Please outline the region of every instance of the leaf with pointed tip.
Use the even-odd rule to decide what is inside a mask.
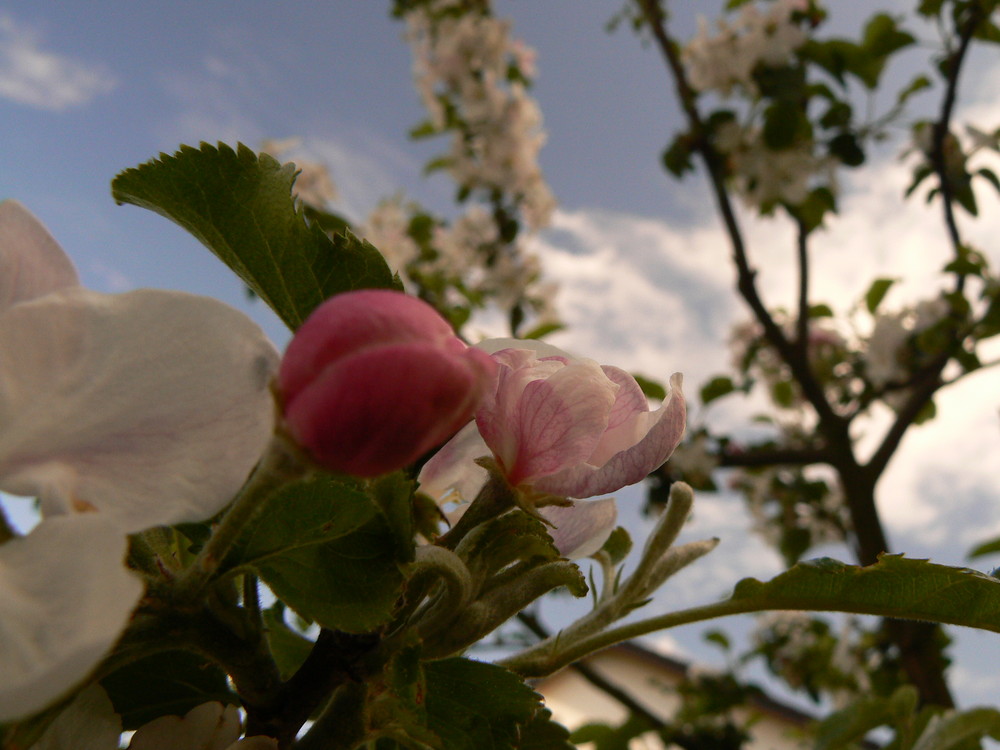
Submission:
[[[884,553],[876,564],[865,567],[846,564],[827,558],[801,563],[766,583],[750,578],[739,581],[729,603],[739,606],[740,611],[779,610],[789,609],[819,611],[834,611],[937,622],[1000,632],[1000,580],[973,570],[946,566]]]
[[[188,230],[226,264],[294,330],[322,301],[338,293],[361,288],[399,288],[382,255],[373,246],[346,231],[331,238],[315,223],[309,225],[291,195],[296,172],[293,164],[282,165],[267,154],[259,156],[240,143],[236,150],[222,143],[215,147],[203,142],[198,149],[184,145],[173,155],[161,154],[159,158],[122,172],[112,181],[112,194],[117,203],[131,203],[160,214]]]
[[[519,726],[530,722],[541,705],[541,697],[512,672],[495,665],[459,657],[426,663],[424,667],[427,689],[426,705],[428,726],[442,741],[441,747],[450,750],[481,750],[487,748],[502,750],[518,748]]]
[[[225,560],[223,569],[232,571],[253,567],[281,600],[302,616],[325,627],[353,632],[363,632],[385,622],[390,616],[402,582],[398,561],[407,554],[399,548],[398,535],[389,526],[379,507],[365,494],[355,487],[322,476],[284,488],[253,521]]]
[[[978,740],[988,737],[1000,740],[1000,712],[991,708],[975,708],[964,712],[952,712],[932,718],[925,730],[919,737],[912,750],[954,750],[970,747],[970,741],[975,742],[971,746],[978,746]]]
[[[898,729],[916,712],[918,699],[916,691],[912,686],[906,685],[896,690],[891,696],[873,695],[863,695],[826,717],[817,727],[815,750],[834,750],[851,746],[851,743],[862,740],[868,733],[877,728],[888,725]]]
[[[191,652],[174,650],[156,654],[134,662],[114,672],[101,680],[101,685],[107,692],[117,713],[121,715],[124,730],[132,730],[163,715],[183,715],[196,706],[209,701],[238,704],[238,697],[230,690],[225,673],[204,657]]]

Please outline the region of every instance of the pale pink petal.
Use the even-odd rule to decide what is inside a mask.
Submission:
[[[13,200],[0,201],[0,313],[16,303],[38,297],[57,290],[78,285],[78,277],[72,262],[38,219],[18,202]]]
[[[119,742],[122,729],[121,721],[104,689],[99,684],[93,683],[79,693],[48,727],[38,742],[31,746],[31,750],[116,750],[119,746]]]
[[[241,731],[239,714],[235,706],[226,706],[214,701],[202,704],[190,710],[183,718],[178,716],[162,716],[140,727],[132,737],[128,750],[227,750],[237,739]]]
[[[85,678],[117,641],[143,591],[143,585],[123,566],[128,542],[119,529],[100,514],[85,514],[44,520],[26,537],[13,539],[0,546],[0,676],[0,722],[22,718],[45,708]]]
[[[671,390],[660,409],[652,413],[656,421],[645,436],[632,447],[614,455],[601,466],[585,463],[576,465],[555,474],[541,478],[534,483],[535,489],[564,497],[590,497],[609,493],[642,480],[648,473],[662,465],[680,442],[686,426],[686,409],[681,387],[681,376],[675,373],[670,380]]]
[[[107,296],[77,287],[13,306],[0,317],[0,491],[41,498],[43,516],[97,508],[129,534],[152,526],[207,519],[225,506],[243,483],[271,437],[274,411],[269,384],[279,357],[257,326],[241,313],[217,301],[183,293],[146,290]]]
[[[601,549],[615,527],[617,516],[615,499],[610,497],[599,500],[587,501],[576,500],[571,506],[547,506],[540,509],[540,514],[556,527],[548,530],[561,556],[571,559],[587,558]]]
[[[603,370],[610,380],[619,386],[609,419],[608,427],[587,463],[597,466],[601,466],[617,453],[633,446],[646,435],[651,427],[657,420],[656,415],[650,413],[647,399],[632,376],[619,368],[610,366],[602,366]]]
[[[481,400],[475,417],[480,431],[502,465],[511,466],[516,462],[520,445],[517,429],[520,402],[526,387],[535,380],[547,378],[565,366],[563,362],[552,360],[539,362],[531,350],[507,349],[492,355],[498,366],[493,389],[489,389]]]
[[[593,452],[605,430],[617,387],[604,375],[598,364],[588,360],[582,360],[563,367],[545,380],[535,380],[526,385],[514,412],[510,414],[509,425],[517,441],[517,454],[512,465],[505,465],[509,480],[514,486],[523,482],[533,483],[536,478],[550,475],[587,459]],[[484,434],[488,445],[491,440]]]
[[[419,490],[435,499],[439,504],[451,502],[472,502],[489,477],[486,470],[473,462],[478,458],[489,456],[490,450],[481,437],[475,422],[470,422],[427,461],[418,475]]]

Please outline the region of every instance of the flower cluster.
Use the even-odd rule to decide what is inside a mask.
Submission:
[[[536,229],[547,224],[555,203],[536,160],[545,139],[540,111],[534,100],[527,94],[525,83],[534,71],[534,54],[521,43],[511,39],[509,22],[495,18],[485,12],[449,13],[458,4],[451,0],[442,0],[413,8],[406,14],[407,36],[413,50],[415,81],[435,131],[454,129],[447,165],[457,183],[465,190],[509,193],[519,203],[528,227]]]
[[[699,32],[681,51],[691,85],[698,91],[716,91],[726,97],[739,86],[752,96],[758,91],[752,76],[758,65],[776,67],[787,63],[794,52],[806,42],[807,38],[795,14],[808,10],[809,3],[804,0],[774,0],[763,13],[753,2],[742,5],[739,15],[732,24],[724,20],[718,20],[718,33],[713,35],[706,20],[699,18]]]
[[[239,739],[243,731],[237,707],[213,701],[196,706],[183,717],[172,715],[162,716],[138,728],[131,738],[127,750],[277,750],[279,744],[273,739],[262,735]],[[69,747],[90,750],[119,750],[122,723],[105,691],[95,684],[82,691],[46,730],[31,750],[64,750]]]
[[[734,188],[748,206],[765,209],[778,203],[794,206],[800,205],[807,199],[812,188],[821,183],[836,193],[836,179],[835,170],[838,163],[834,157],[817,154],[816,144],[810,139],[798,139],[787,148],[773,149],[765,144],[759,127],[743,127],[735,122],[727,122],[716,130],[714,143],[719,152],[726,156],[729,170],[734,182]]]
[[[931,329],[949,315],[951,308],[947,300],[939,297],[894,311],[878,314],[866,343],[865,372],[868,381],[877,388],[903,384],[927,356],[915,341],[920,334]]]

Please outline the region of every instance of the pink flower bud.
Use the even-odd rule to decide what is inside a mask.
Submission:
[[[671,390],[660,409],[653,412],[634,378],[621,369],[574,357],[541,342],[503,340],[479,344],[492,351],[499,366],[495,389],[486,395],[475,416],[479,431],[512,485],[529,487],[537,491],[565,497],[584,498],[608,493],[639,481],[665,461],[677,446],[685,429],[686,412],[679,374],[671,377]]]
[[[277,378],[287,430],[318,464],[333,471],[368,477],[401,468],[454,434],[471,419],[480,400],[494,378],[496,366],[486,353],[468,347],[454,335],[448,323],[431,307],[417,298],[390,290],[364,290],[340,294],[323,303],[304,323],[288,346]]]

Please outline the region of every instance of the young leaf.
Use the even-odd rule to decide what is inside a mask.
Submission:
[[[271,652],[278,667],[281,677],[286,680],[293,675],[309,655],[313,647],[313,642],[291,628],[286,622],[283,615],[285,607],[280,601],[262,612],[267,631],[267,637]]]
[[[1000,580],[970,569],[950,567],[895,555],[882,555],[876,564],[865,567],[849,565],[827,558],[801,563],[766,583],[750,578],[739,581],[731,599],[751,611],[770,609],[792,609],[848,612],[952,624],[1000,632]]]
[[[717,399],[734,391],[735,386],[731,378],[724,376],[717,376],[713,378],[701,388],[700,395],[703,404],[707,404]]]
[[[1000,712],[990,708],[977,708],[962,712],[953,712],[932,718],[925,730],[919,737],[912,750],[950,750],[970,747],[970,743],[988,736],[994,739],[1000,739]],[[977,742],[971,746],[978,746]]]
[[[917,694],[912,686],[906,685],[899,688],[891,696],[865,695],[859,697],[846,706],[825,718],[818,726],[815,746],[816,750],[833,750],[851,746],[850,743],[862,740],[869,732],[881,726],[888,725],[897,727],[917,710]]]
[[[160,158],[122,172],[112,181],[112,194],[117,203],[130,203],[157,212],[188,230],[238,275],[254,293],[266,302],[293,331],[325,299],[340,292],[367,287],[398,288],[384,259],[373,246],[346,231],[332,239],[316,224],[308,224],[291,196],[295,165],[282,165],[268,155],[259,156],[242,144],[235,149],[220,143],[217,148],[203,143],[199,149],[184,146],[174,155],[160,154]]]
[[[239,704],[239,699],[229,688],[225,673],[205,658],[191,651],[165,651],[136,661],[114,672],[101,680],[101,686],[107,691],[116,712],[121,714],[124,730],[132,730],[162,715],[183,715],[196,706],[209,701]]]
[[[404,551],[399,550],[398,538],[374,502],[359,490],[325,477],[291,485],[274,497],[251,525],[224,562],[223,569],[254,568],[280,599],[301,615],[326,627],[353,632],[365,631],[389,619],[403,578],[397,563]]]
[[[874,314],[892,285],[897,281],[897,279],[887,278],[878,278],[873,281],[865,295],[865,299],[866,307],[869,313]]]
[[[428,726],[442,741],[442,747],[451,750],[503,750],[518,747],[519,726],[529,724],[541,706],[541,698],[516,675],[498,666],[457,657],[424,664],[427,688],[426,705]]]

